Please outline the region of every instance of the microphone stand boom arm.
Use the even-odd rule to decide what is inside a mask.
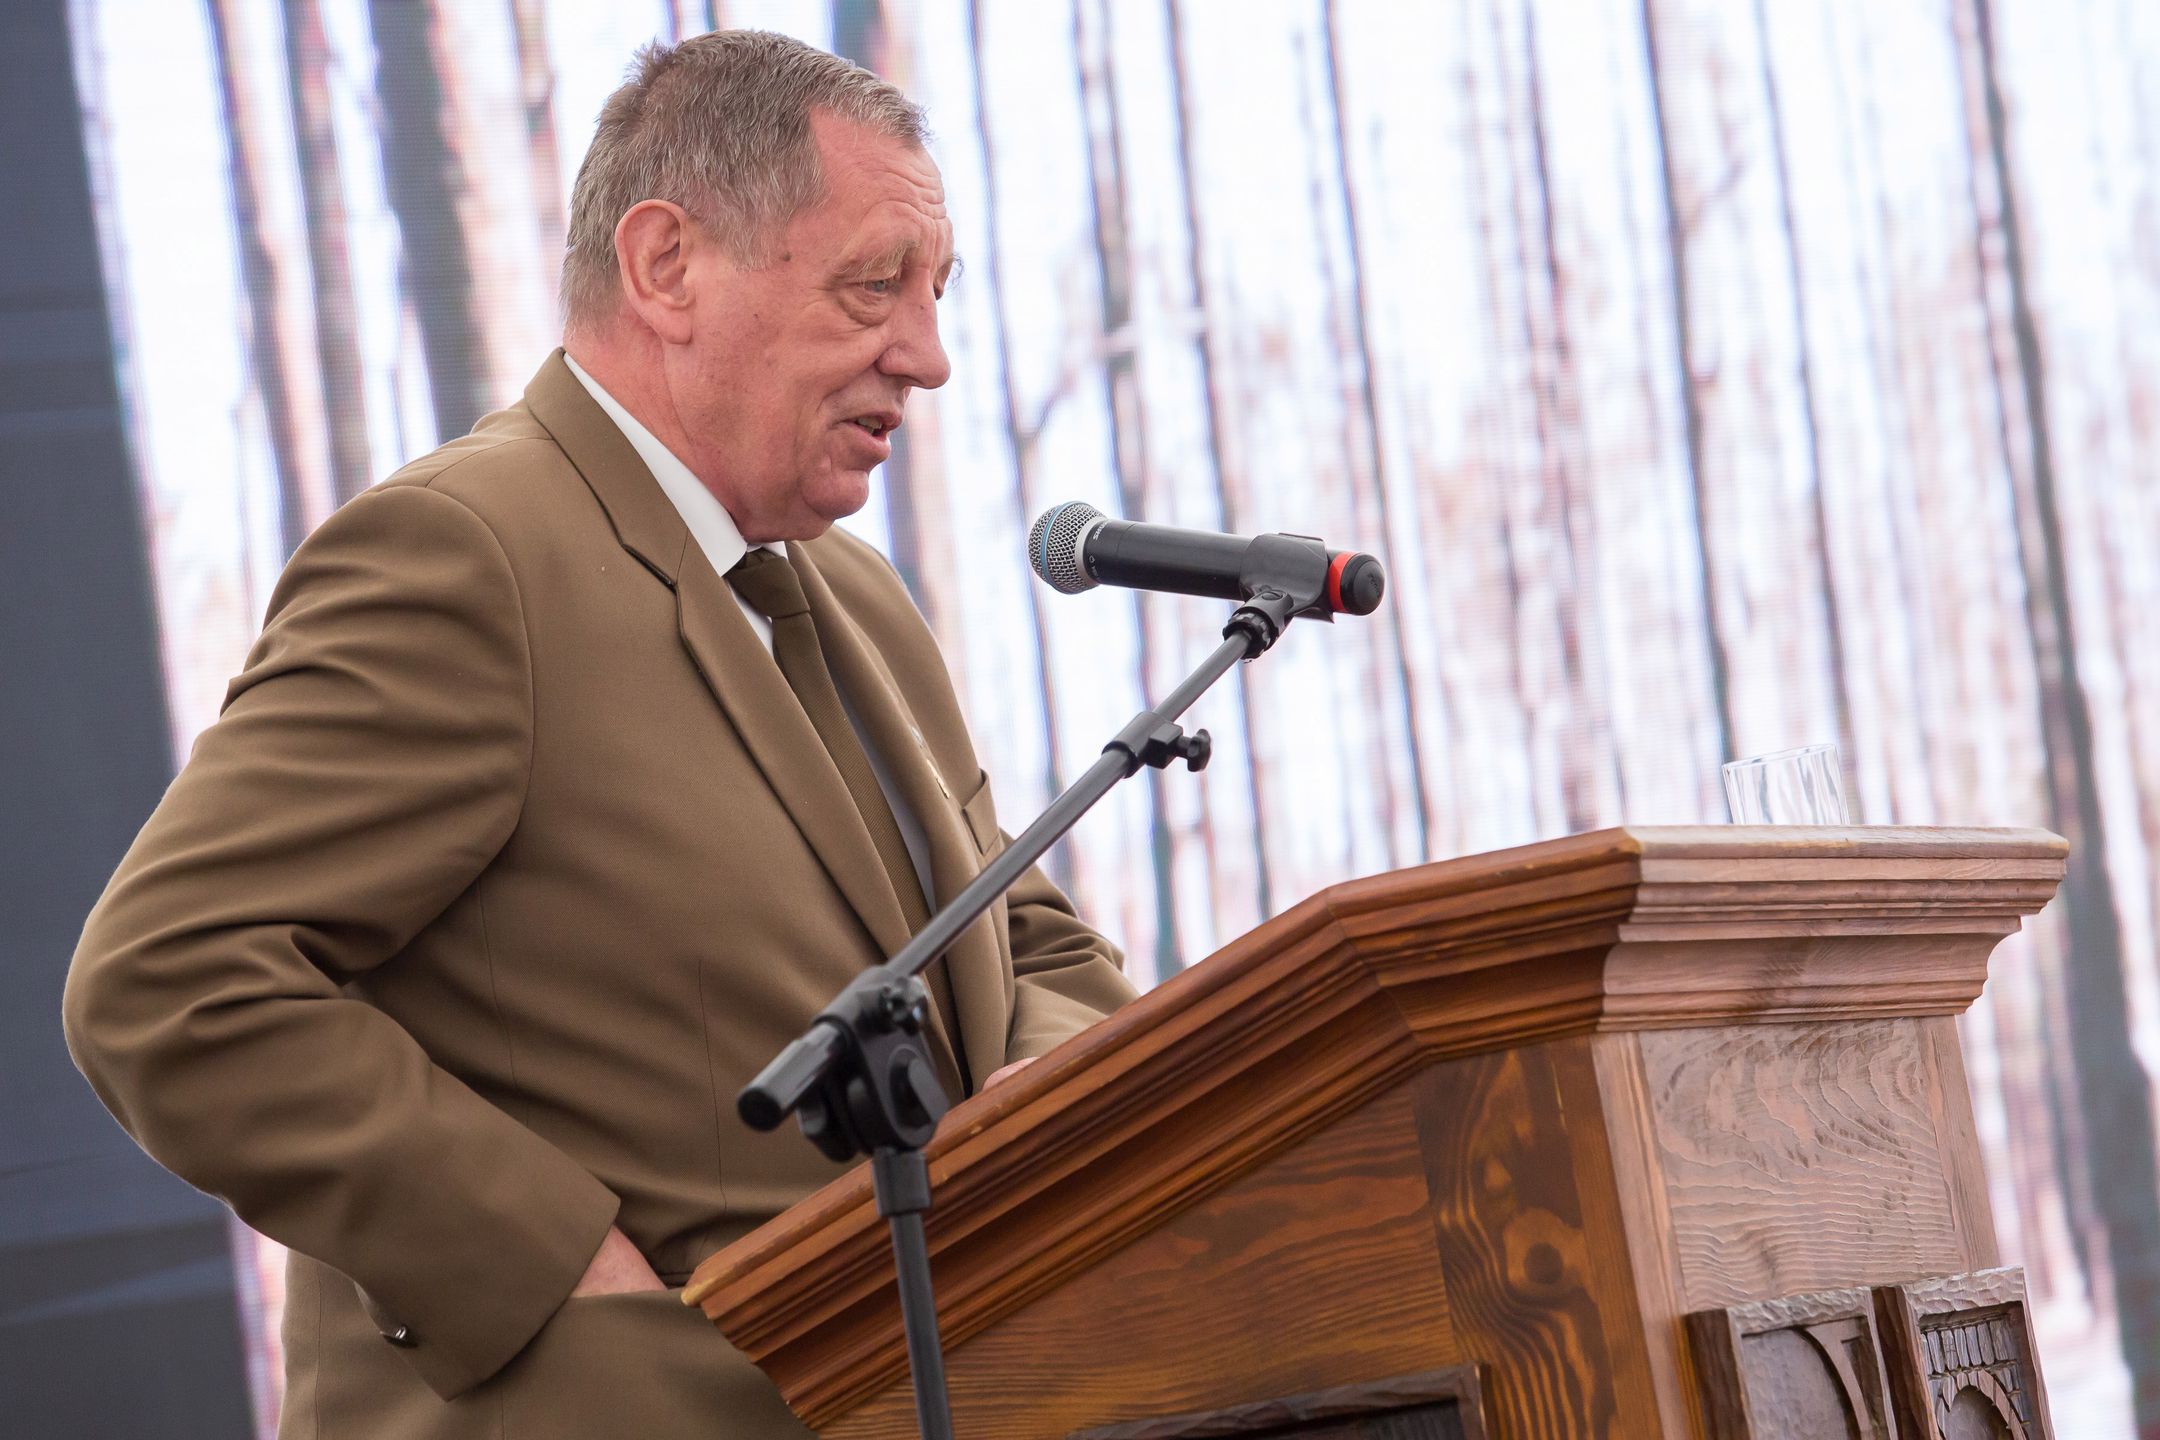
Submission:
[[[1097,760],[890,959],[861,973],[737,1097],[738,1114],[753,1129],[769,1132],[794,1112],[807,1139],[838,1163],[869,1154],[879,1211],[890,1223],[920,1433],[924,1440],[952,1440],[952,1428],[923,1221],[932,1199],[923,1150],[948,1106],[921,1038],[929,1001],[919,975],[1121,780],[1180,758],[1197,771],[1210,759],[1210,741],[1205,729],[1187,735],[1176,719],[1233,666],[1267,651],[1294,617],[1316,605],[1326,582],[1326,555],[1316,543],[1282,558],[1225,625],[1223,642],[1188,678],[1153,708],[1141,711],[1106,746]]]

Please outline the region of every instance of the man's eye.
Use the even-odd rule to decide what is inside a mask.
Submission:
[[[889,294],[897,282],[890,278],[868,280],[861,282],[864,288],[874,295],[883,296]]]

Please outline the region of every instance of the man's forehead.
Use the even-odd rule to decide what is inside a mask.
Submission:
[[[946,214],[942,178],[933,159],[924,150],[861,126],[820,114],[814,117],[826,187],[825,198],[801,219],[814,225],[835,223],[845,237],[838,246],[837,265],[850,270],[902,265],[927,259],[935,269],[944,268],[951,263],[952,229]]]
[[[843,251],[840,263],[847,271],[896,270],[917,262],[927,262],[933,270],[945,270],[956,263],[952,228],[940,212],[932,225],[925,226],[920,217],[894,217],[867,225]]]
[[[908,198],[915,203],[942,211],[944,199],[942,177],[934,158],[922,146],[857,123],[839,120],[821,112],[812,115],[819,168],[823,171],[829,194],[853,191]]]

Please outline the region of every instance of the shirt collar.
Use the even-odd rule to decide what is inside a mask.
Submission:
[[[716,498],[684,463],[596,381],[575,359],[564,353],[566,367],[625,436],[680,515],[716,573],[724,577],[743,557],[749,547],[735,521]]]

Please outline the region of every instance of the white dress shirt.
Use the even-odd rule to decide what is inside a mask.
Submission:
[[[715,572],[724,578],[750,548],[733,518],[683,461],[673,453],[566,353],[566,367],[622,432],[675,507]],[[925,896],[934,896],[926,838],[918,816],[897,789],[837,674],[833,681],[849,723],[859,738],[875,777],[891,809]],[[772,648],[771,622],[738,594],[734,597],[768,654]],[[762,547],[784,555],[783,546],[767,544]]]

